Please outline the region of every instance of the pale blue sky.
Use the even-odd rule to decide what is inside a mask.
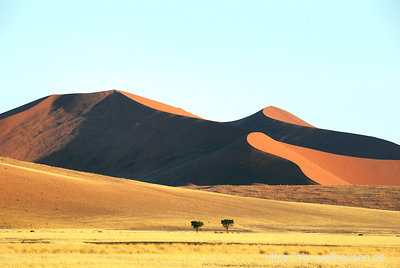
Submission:
[[[119,89],[180,107],[190,112],[211,120],[228,121],[242,118],[270,105],[282,108],[318,127],[379,137],[400,144],[400,43],[400,1],[375,0],[316,1],[231,1],[167,1],[39,1],[0,0],[0,113],[47,95],[58,93],[92,92],[113,89]]]

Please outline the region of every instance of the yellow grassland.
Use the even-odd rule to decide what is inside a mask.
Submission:
[[[121,267],[241,267],[321,267],[391,267],[395,267],[400,264],[400,237],[395,235],[373,235],[359,236],[355,234],[331,234],[290,232],[278,233],[240,233],[206,232],[202,231],[198,233],[186,231],[122,231],[79,229],[58,229],[36,230],[32,232],[28,230],[9,229],[0,231],[0,264],[5,267],[27,266],[34,267],[77,267],[81,266],[102,267],[116,266]],[[323,256],[332,254],[343,255],[368,255],[372,257],[377,254],[384,257],[384,261],[341,261],[295,260],[279,262],[270,260],[266,261],[265,254],[274,254],[290,256],[301,255]]]

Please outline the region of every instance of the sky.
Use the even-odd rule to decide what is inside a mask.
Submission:
[[[39,98],[53,94],[79,93],[118,89],[179,107],[204,118],[217,121],[232,121],[248,116],[268,106],[272,105],[288,111],[317,127],[378,137],[400,144],[400,1],[394,0],[277,1],[259,0],[225,1],[221,0],[183,1],[155,0],[129,1],[88,1],[0,0],[0,114]]]

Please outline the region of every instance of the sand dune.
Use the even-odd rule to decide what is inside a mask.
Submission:
[[[250,231],[275,230],[303,230],[327,232],[369,232],[392,232],[397,229],[400,222],[399,212],[299,203],[283,202],[232,196],[150,184],[136,181],[120,179],[73,171],[2,158],[0,162],[0,215],[4,227],[31,228],[53,228],[66,227],[73,228],[148,229],[190,229],[189,220],[198,219],[203,220],[208,228],[220,229],[219,219],[228,217],[235,219],[235,230]]]
[[[254,147],[265,152],[279,156],[289,160],[297,164],[307,176],[316,182],[323,185],[344,185],[348,184],[359,185],[395,185],[400,186],[400,160],[380,160],[359,158],[332,154],[298,146],[291,145],[276,141],[264,134],[259,132],[249,134],[248,138],[248,142]]]

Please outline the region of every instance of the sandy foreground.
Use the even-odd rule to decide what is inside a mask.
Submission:
[[[395,267],[400,265],[400,212],[338,206],[277,201],[213,193],[189,189],[177,188],[109,177],[1,158],[0,163],[0,267],[347,267]],[[229,234],[224,233],[220,221],[225,218],[234,219],[235,223]],[[189,227],[192,220],[204,221],[204,230],[196,233]]]
[[[340,267],[395,267],[400,265],[400,235],[382,235],[332,234],[287,232],[267,233],[243,233],[235,232],[229,233],[201,231],[197,234],[193,231],[123,231],[83,229],[51,229],[43,230],[10,229],[0,231],[0,263],[2,267],[161,267]]]
[[[326,205],[285,202],[220,194],[188,189],[170,187],[73,171],[4,158],[0,162],[0,226],[5,229],[49,229],[58,228],[89,229],[93,228],[131,230],[148,230],[187,231],[191,220],[202,220],[208,230],[217,231],[221,229],[220,220],[226,218],[235,220],[235,231],[248,232],[292,231],[320,233],[333,233],[398,234],[400,222],[400,212]]]

